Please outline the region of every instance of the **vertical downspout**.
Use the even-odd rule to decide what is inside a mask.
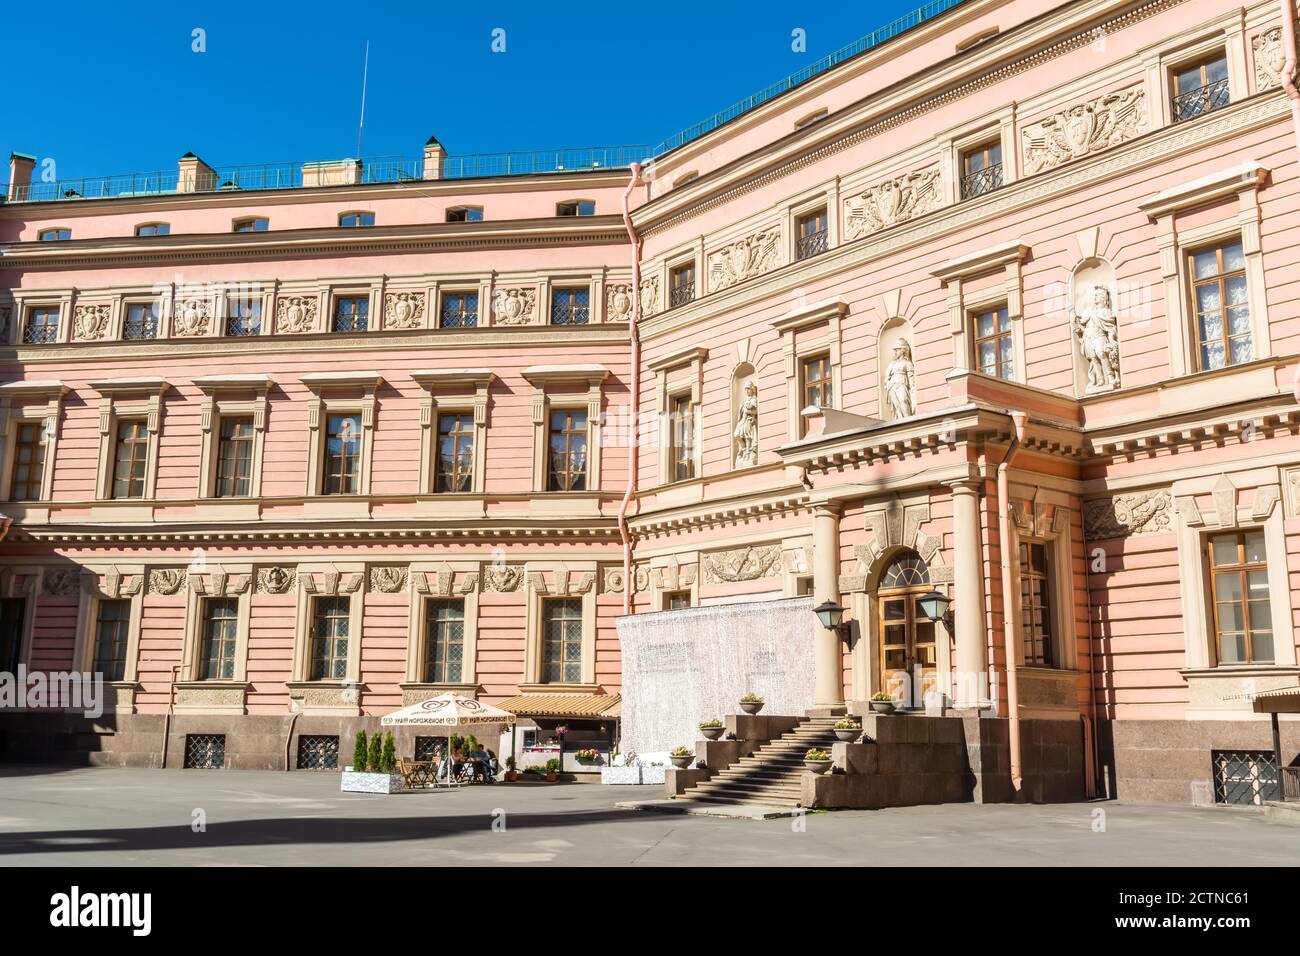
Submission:
[[[161,761],[161,768],[165,769],[167,765],[167,757],[171,723],[174,711],[175,695],[175,687],[178,676],[180,665],[173,665],[171,672],[171,683],[169,689],[169,699],[168,708],[164,722]]]
[[[1015,434],[997,471],[997,484],[999,531],[999,548],[1001,559],[1002,605],[1002,620],[1007,688],[1009,725],[1010,773],[1014,791],[1019,792],[1023,784],[1018,696],[1017,658],[1019,651],[1011,606],[1013,598],[1013,583],[1010,524],[1009,482],[1008,477],[1009,466],[1024,439],[1027,414],[1021,411],[1011,411]]]
[[[1282,86],[1289,99],[1298,155],[1300,153],[1300,91],[1296,88],[1295,78],[1297,70],[1297,14],[1294,0],[1281,0],[1282,42],[1285,58],[1281,73]]]
[[[640,431],[639,423],[640,353],[638,325],[640,310],[640,242],[631,219],[629,201],[633,188],[643,184],[641,177],[642,167],[637,163],[631,163],[631,177],[622,198],[623,219],[632,247],[631,311],[629,321],[630,358],[629,439],[627,476],[625,490],[618,512],[618,523],[623,549],[623,570],[624,614],[632,614],[634,583],[632,572],[632,560],[633,546],[628,527],[627,515],[632,497],[637,487]]]

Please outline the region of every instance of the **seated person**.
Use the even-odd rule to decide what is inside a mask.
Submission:
[[[484,781],[489,783],[494,782],[491,771],[491,759],[488,754],[480,744],[468,757],[473,761],[475,776],[481,775]]]

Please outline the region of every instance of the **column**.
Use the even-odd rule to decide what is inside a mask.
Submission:
[[[986,674],[986,645],[982,553],[980,529],[978,481],[964,480],[950,484],[953,499],[954,567],[953,604],[955,627],[956,659],[954,663],[956,707],[974,708],[988,696]]]
[[[840,604],[839,577],[839,508],[831,505],[818,505],[814,512],[813,546],[814,556],[814,605],[829,600]],[[838,630],[824,628],[815,621],[815,707],[843,706],[842,645]]]

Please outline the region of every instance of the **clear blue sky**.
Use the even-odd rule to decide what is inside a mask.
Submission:
[[[414,156],[431,133],[454,154],[589,145],[654,144],[921,5],[919,0],[889,0],[874,4],[804,4],[764,0],[719,4],[693,2],[677,9],[642,3],[462,3],[310,1],[202,4],[200,13],[181,9],[187,3],[13,3],[6,10],[3,30],[10,56],[0,127],[0,158],[15,150],[55,160],[58,178],[172,169],[179,155],[190,149],[214,165],[297,161],[355,156],[364,44],[371,40],[363,156]],[[792,30],[806,30],[807,53],[792,51]],[[505,29],[506,53],[492,52],[492,31]],[[192,52],[192,30],[206,32],[206,52]]]

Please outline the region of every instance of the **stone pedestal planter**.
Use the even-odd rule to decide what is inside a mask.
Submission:
[[[696,758],[694,754],[690,755],[671,755],[670,759],[673,765],[680,769],[687,769]]]
[[[622,766],[618,767],[601,767],[601,784],[612,785],[638,785],[642,783],[642,768],[638,766]]]
[[[894,701],[890,700],[876,700],[872,699],[869,703],[871,710],[876,713],[889,714],[893,713],[895,709]]]
[[[719,740],[725,731],[725,726],[713,726],[709,727],[701,726],[699,729],[700,733],[708,740]]]
[[[762,709],[765,702],[761,701],[740,701],[739,705],[742,711],[747,714],[758,714]]]
[[[404,781],[401,774],[368,773],[363,772],[346,771],[341,774],[341,791],[346,792],[384,794],[397,793],[403,791]]]
[[[853,742],[859,737],[862,732],[861,727],[857,728],[835,728],[834,732],[838,740],[849,742]]]
[[[806,760],[804,762],[804,767],[808,770],[816,774],[823,774],[827,772],[833,764],[831,760]]]

